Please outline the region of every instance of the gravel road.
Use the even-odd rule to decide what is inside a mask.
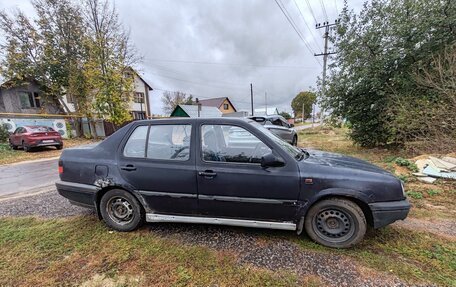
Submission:
[[[283,269],[296,272],[300,278],[311,275],[318,278],[325,284],[329,286],[409,286],[404,282],[393,276],[360,266],[348,257],[332,254],[319,253],[302,249],[295,243],[290,241],[288,232],[269,230],[203,225],[181,224],[164,224],[150,224],[146,227],[152,233],[164,238],[181,241],[185,244],[204,246],[218,251],[222,250],[234,254],[238,259],[239,263],[269,269],[273,271]],[[25,197],[0,201],[0,217],[21,216],[35,216],[47,218],[65,217],[78,215],[95,216],[93,211],[72,205],[54,190],[39,194]],[[310,240],[303,236],[301,240]]]

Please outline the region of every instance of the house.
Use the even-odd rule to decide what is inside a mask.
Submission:
[[[223,113],[216,107],[208,106],[201,106],[201,109],[198,113],[198,105],[177,105],[175,109],[173,111],[170,116],[173,117],[189,117],[193,118],[200,117],[221,117]]]
[[[132,100],[129,104],[129,110],[134,120],[146,119],[151,117],[150,104],[151,100],[150,97],[150,93],[153,89],[144,79],[143,77],[132,68],[129,68],[125,75],[128,77],[133,77],[134,83],[134,92]],[[69,94],[63,97],[63,102],[68,108],[70,112],[75,112],[74,100]]]
[[[220,110],[223,114],[228,113],[232,113],[237,111],[233,104],[231,102],[228,97],[218,97],[220,98],[215,98],[209,99],[199,100],[199,102],[202,106],[211,107],[215,107]]]
[[[275,107],[266,107],[268,108],[263,107],[261,108],[255,108],[254,111],[254,115],[257,116],[274,115],[278,115],[279,113],[278,109]]]
[[[63,111],[55,97],[42,97],[42,93],[39,84],[34,80],[21,81],[19,84],[15,81],[10,80],[0,84],[0,113],[17,114],[63,114]]]

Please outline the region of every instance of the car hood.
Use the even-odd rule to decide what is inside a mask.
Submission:
[[[311,163],[319,164],[321,165],[339,168],[347,168],[356,170],[383,174],[388,175],[392,174],[383,169],[365,161],[352,157],[335,153],[326,152],[315,150],[305,150],[309,153],[309,157],[304,161]]]

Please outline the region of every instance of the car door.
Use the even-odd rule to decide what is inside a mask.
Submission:
[[[290,142],[293,140],[293,130],[288,126],[290,125],[281,119],[282,118],[276,117],[278,118],[271,119],[272,126],[269,126],[269,130],[284,140]]]
[[[289,161],[282,167],[262,168],[260,162],[263,155],[273,153],[280,156],[280,152],[269,145],[265,139],[260,139],[260,132],[246,122],[246,126],[239,126],[232,124],[219,125],[206,120],[204,124],[200,123],[197,130],[200,155],[196,158],[198,174],[198,197],[199,213],[205,216],[245,219],[285,221],[292,221],[296,215],[299,190],[299,176],[296,162]]]
[[[147,125],[140,125],[134,128],[120,150],[118,160],[119,171],[125,181],[141,194],[153,212],[167,214],[193,214],[197,212],[197,193],[195,163],[192,138],[194,133],[192,125],[187,122],[171,122],[161,121]]]
[[[20,137],[23,129],[22,127],[18,127],[14,132],[11,138],[12,139],[12,143],[15,145],[21,145]]]

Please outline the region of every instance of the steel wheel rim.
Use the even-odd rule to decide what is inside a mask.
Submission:
[[[339,208],[335,207],[329,207],[322,210],[317,213],[313,220],[313,227],[318,236],[323,239],[332,242],[343,242],[351,238],[354,234],[356,230],[356,226],[354,223],[353,216],[348,212]]]
[[[125,225],[133,221],[134,217],[134,212],[132,204],[125,197],[117,196],[112,198],[107,202],[106,209],[107,213],[111,220],[118,224]]]

